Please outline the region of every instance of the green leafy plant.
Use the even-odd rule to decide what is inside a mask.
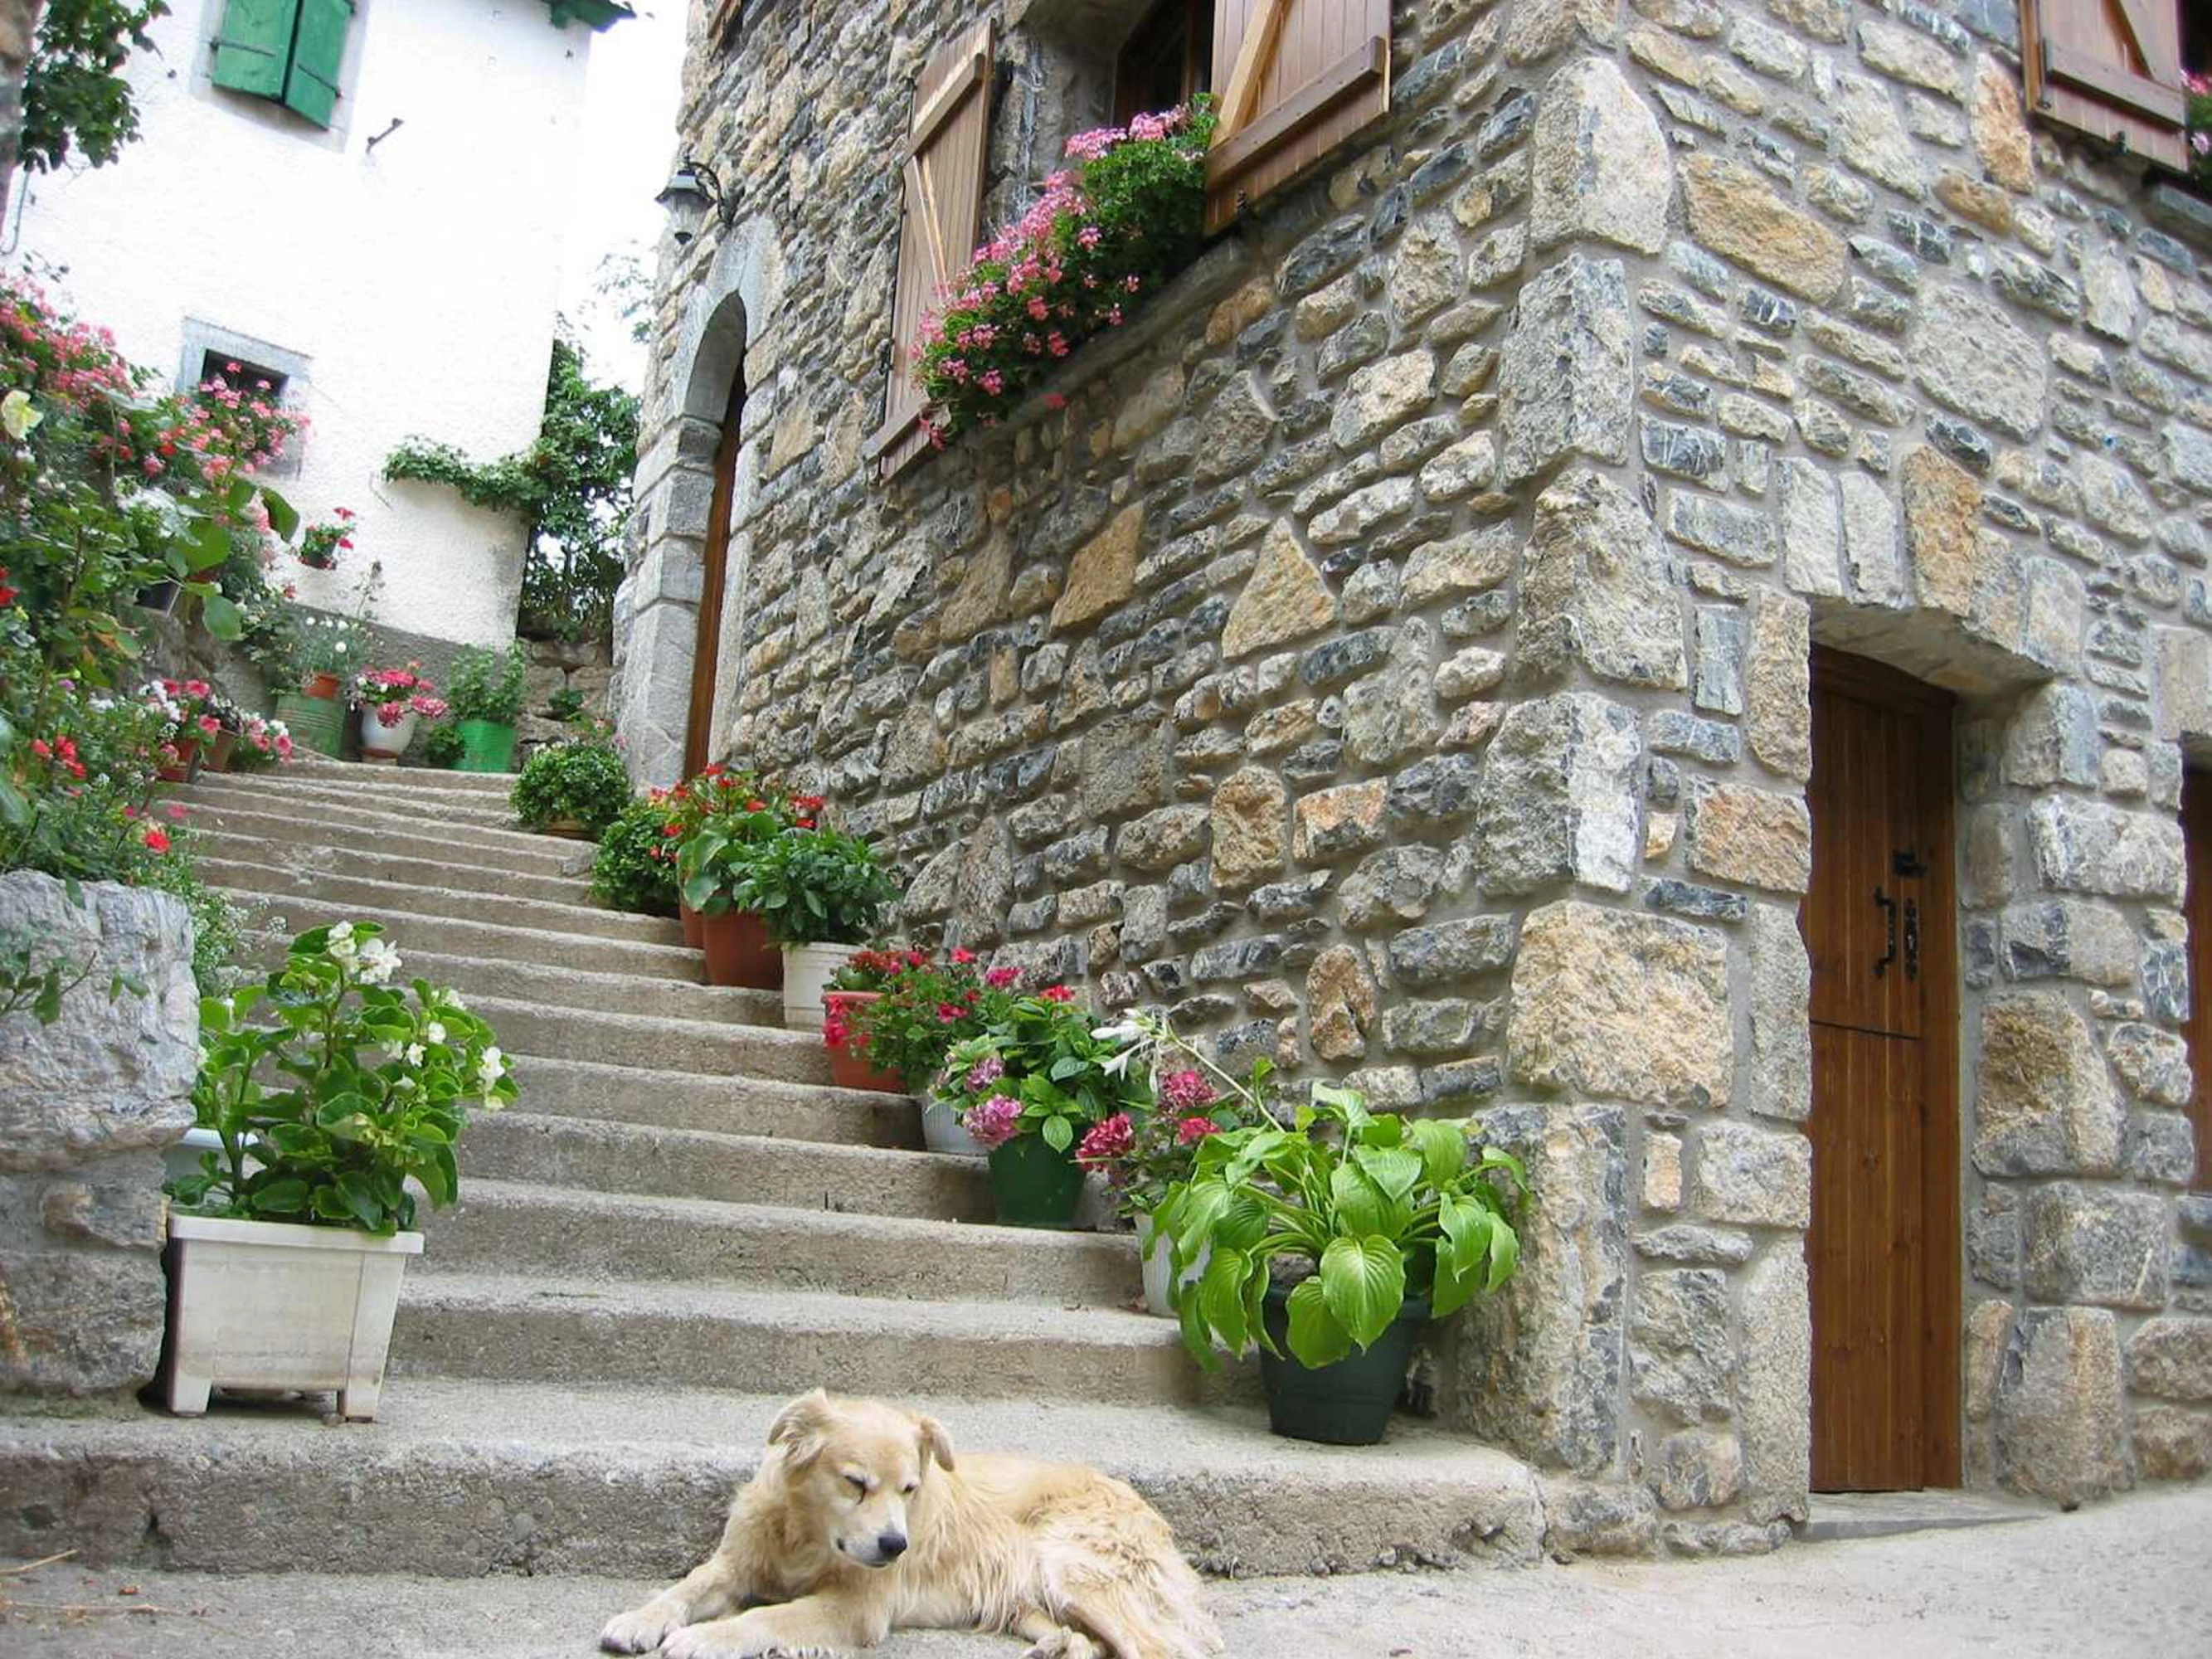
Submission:
[[[529,663],[527,647],[519,640],[500,651],[472,647],[456,653],[450,673],[447,699],[457,720],[479,720],[511,727],[517,722],[525,698]]]
[[[681,897],[694,911],[710,915],[726,912],[756,846],[803,823],[809,828],[823,803],[821,797],[796,797],[748,772],[714,765],[672,790],[661,800],[677,848]]]
[[[585,704],[584,694],[566,686],[549,695],[544,709],[546,718],[565,724],[575,721],[584,713]]]
[[[424,766],[442,769],[451,769],[458,764],[465,752],[465,746],[457,727],[449,724],[440,724],[430,728],[421,740],[420,753]]]
[[[1043,192],[1018,222],[995,234],[949,287],[941,307],[925,314],[915,354],[917,380],[943,413],[930,430],[936,442],[975,425],[992,425],[1018,408],[1031,390],[1086,337],[1121,326],[1131,311],[1187,264],[1203,228],[1206,158],[1216,122],[1214,101],[1203,96],[1187,107],[1133,118],[1129,126],[1081,133],[1067,141],[1066,155],[1078,166],[1049,177]]]
[[[246,928],[251,912],[201,878],[191,858],[191,832],[180,828],[173,830],[171,855],[155,861],[144,880],[145,886],[172,894],[184,902],[193,922],[192,975],[202,997],[221,995],[232,991],[244,976],[240,963],[246,941]]]
[[[818,823],[804,829],[794,826],[763,841],[747,844],[738,861],[729,900],[735,908],[760,915],[771,941],[780,945],[862,943],[875,932],[884,909],[899,896],[899,885],[878,862],[872,846],[859,837]]]
[[[450,990],[418,979],[405,991],[392,987],[401,961],[376,924],[343,921],[300,934],[266,983],[202,1002],[203,1062],[192,1096],[198,1123],[220,1137],[222,1152],[204,1153],[199,1171],[166,1186],[181,1208],[205,1215],[354,1227],[383,1237],[415,1225],[416,1201],[407,1183],[418,1182],[434,1207],[453,1202],[459,1190],[456,1146],[472,1106],[497,1110],[517,1097],[506,1058],[489,1027]]]
[[[1251,1086],[1219,1078],[1256,1121],[1200,1139],[1190,1176],[1171,1184],[1152,1214],[1158,1231],[1171,1240],[1175,1275],[1212,1250],[1202,1279],[1178,1297],[1186,1345],[1203,1365],[1216,1366],[1216,1343],[1241,1356],[1256,1342],[1276,1352],[1261,1314],[1277,1263],[1310,1269],[1287,1296],[1287,1342],[1297,1360],[1311,1369],[1330,1364],[1375,1343],[1413,1298],[1426,1298],[1431,1314],[1440,1318],[1504,1283],[1516,1269],[1520,1245],[1507,1212],[1525,1182],[1521,1164],[1503,1151],[1473,1147],[1468,1122],[1371,1113],[1358,1092],[1320,1083],[1285,1122],[1267,1097],[1264,1077]],[[1159,1035],[1165,1028],[1134,1020],[1111,1036]]]
[[[856,1054],[865,1054],[878,1070],[898,1074],[910,1092],[924,1093],[937,1083],[953,1045],[981,1031],[986,1013],[993,1006],[971,952],[959,949],[941,959],[919,949],[860,951],[830,978],[826,992],[825,1042]],[[838,993],[861,994],[840,999]]]
[[[552,350],[540,434],[528,447],[497,460],[475,463],[450,445],[410,436],[386,459],[385,477],[450,486],[474,506],[518,514],[530,526],[521,599],[522,620],[529,632],[569,639],[605,635],[611,627],[612,596],[623,574],[622,548],[636,462],[639,401],[617,386],[593,385],[581,351],[569,341],[556,338]]]
[[[632,799],[631,784],[620,755],[609,744],[594,740],[550,744],[530,756],[510,793],[510,804],[518,818],[526,828],[540,831],[556,820],[576,819],[589,836],[596,840],[623,812]]]
[[[153,50],[148,27],[171,11],[163,0],[133,5],[120,0],[47,0],[24,73],[19,156],[25,170],[52,172],[64,166],[73,147],[91,167],[107,164],[139,136],[138,117],[123,69],[131,50]]]
[[[1144,1067],[1131,1066],[1124,1043],[1097,1033],[1096,1018],[1066,986],[1054,985],[1034,995],[1011,994],[1011,969],[986,975],[987,995],[977,1012],[982,1031],[954,1045],[946,1058],[945,1079],[937,1097],[961,1113],[964,1127],[988,1149],[1023,1135],[1036,1133],[1057,1152],[1071,1151],[1081,1133],[1114,1119],[1148,1114],[1153,1103],[1149,1078]]]
[[[52,946],[42,938],[13,929],[0,935],[0,1021],[20,1012],[28,1012],[42,1025],[52,1025],[59,1019],[66,997],[93,977],[94,963],[88,959],[82,963]],[[111,976],[106,994],[111,1003],[126,993],[143,996],[148,988],[135,977],[118,973]]]
[[[617,910],[672,917],[678,912],[678,890],[672,842],[664,835],[665,808],[661,801],[648,797],[631,800],[601,835],[591,878],[591,894],[599,902]]]

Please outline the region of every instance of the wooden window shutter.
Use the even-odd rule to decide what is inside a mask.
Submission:
[[[216,86],[276,100],[283,96],[301,0],[228,0],[215,47],[210,75]]]
[[[2103,140],[2124,143],[2129,151],[2177,171],[2187,169],[2186,100],[2180,70],[2180,0],[2027,0],[2022,8],[2022,53],[2029,103],[2039,114]]]
[[[338,95],[338,82],[353,10],[351,0],[299,0],[300,14],[283,101],[291,109],[325,129],[331,125]]]
[[[1208,160],[1206,229],[1218,231],[1236,217],[1244,204],[1259,200],[1388,112],[1390,91],[1391,0],[1216,0],[1212,84],[1221,94],[1220,121]]]
[[[892,360],[884,421],[867,447],[884,479],[895,476],[929,450],[929,439],[921,422],[929,403],[916,380],[911,354],[924,313],[937,304],[941,289],[968,266],[979,240],[988,146],[994,27],[988,19],[929,60],[919,76],[902,160],[903,208],[891,327]]]

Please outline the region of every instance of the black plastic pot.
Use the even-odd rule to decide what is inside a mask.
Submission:
[[[1370,1445],[1382,1442],[1408,1369],[1415,1332],[1430,1316],[1427,1298],[1408,1298],[1394,1322],[1367,1350],[1319,1369],[1308,1368],[1291,1356],[1288,1343],[1287,1289],[1270,1288],[1262,1310],[1266,1330],[1282,1357],[1261,1350],[1261,1375],[1273,1431],[1286,1437],[1339,1445]]]

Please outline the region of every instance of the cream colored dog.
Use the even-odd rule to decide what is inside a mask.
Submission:
[[[720,1545],[705,1563],[641,1607],[611,1620],[600,1644],[616,1653],[659,1651],[670,1659],[829,1659],[879,1643],[894,1629],[956,1629],[1015,1634],[1033,1643],[1024,1659],[1195,1659],[1223,1650],[1194,1572],[1179,1554],[1165,1521],[1127,1486],[1085,1468],[982,1455],[955,1460],[945,1431],[936,1422],[874,1401],[834,1400],[820,1389],[787,1406],[771,1425],[764,1463],[734,1497]]]

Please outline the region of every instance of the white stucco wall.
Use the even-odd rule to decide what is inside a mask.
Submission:
[[[536,434],[555,319],[567,181],[574,176],[591,30],[580,23],[556,29],[541,0],[358,0],[337,127],[327,134],[273,105],[211,87],[206,68],[223,0],[176,0],[176,13],[152,29],[159,51],[132,60],[144,138],[105,169],[29,177],[18,254],[66,268],[58,289],[80,316],[110,325],[128,356],[170,377],[178,372],[189,320],[259,340],[310,360],[299,403],[312,419],[297,475],[274,483],[306,514],[320,519],[342,504],[361,514],[356,552],[329,574],[290,566],[303,602],[342,606],[372,557],[386,573],[376,621],[436,638],[495,644],[513,635],[525,529],[508,517],[469,509],[447,489],[381,480],[381,461],[398,440],[419,433],[485,459],[520,447]]]

